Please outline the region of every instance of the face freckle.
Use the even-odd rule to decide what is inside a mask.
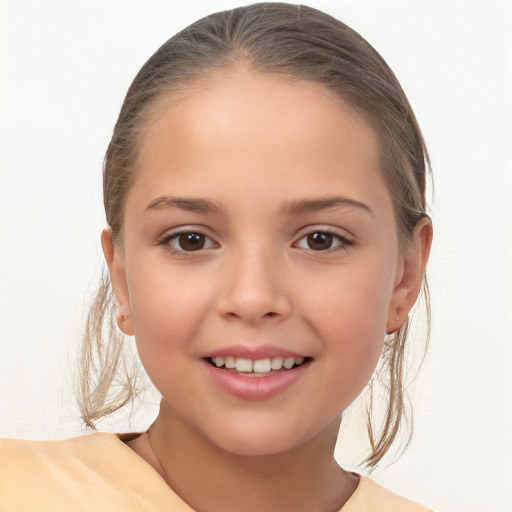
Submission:
[[[123,271],[126,284],[126,298],[142,363],[183,430],[189,428],[223,449],[242,454],[274,453],[295,447],[325,432],[364,388],[380,356],[391,300],[402,269],[392,202],[381,177],[376,133],[351,109],[318,84],[282,80],[244,68],[235,68],[181,99],[164,98],[143,131],[135,179],[127,197],[124,219]],[[229,358],[265,361],[257,366],[265,376],[244,377],[242,370],[223,367]],[[267,366],[280,357],[306,361],[291,369],[269,370]],[[222,359],[219,369],[212,365],[215,355]]]

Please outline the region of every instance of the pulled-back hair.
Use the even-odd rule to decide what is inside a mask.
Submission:
[[[126,95],[104,161],[103,188],[106,219],[114,242],[118,247],[122,239],[124,204],[133,179],[141,128],[150,108],[162,97],[185,90],[190,84],[199,85],[211,75],[242,63],[259,72],[294,80],[314,82],[333,92],[363,117],[375,131],[380,143],[381,170],[393,202],[400,244],[405,248],[421,218],[426,217],[425,180],[429,161],[425,145],[413,112],[396,77],[376,50],[356,32],[338,20],[313,8],[282,3],[260,3],[210,15],[194,23],[164,43],[139,71]],[[79,398],[83,421],[93,429],[96,420],[117,410],[130,401],[134,393],[133,375],[128,375],[121,356],[123,337],[115,324],[116,308],[108,274],[104,271],[100,288],[90,310],[85,331],[81,364],[81,387]],[[388,403],[384,418],[377,430],[373,425],[371,399],[367,409],[371,453],[364,462],[371,467],[376,466],[397,436],[405,411],[404,376],[404,357],[410,321],[408,317],[398,331],[386,337],[379,367],[368,388],[372,397],[375,380],[384,385]],[[424,278],[423,290],[428,310],[428,290]]]

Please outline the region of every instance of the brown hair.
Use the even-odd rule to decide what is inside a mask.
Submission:
[[[313,8],[282,3],[262,3],[210,15],[194,23],[164,43],[141,69],[128,90],[105,157],[103,181],[104,203],[107,221],[115,244],[121,240],[124,202],[131,183],[136,159],[139,134],[150,107],[163,95],[184,90],[189,84],[198,84],[210,74],[242,62],[261,72],[296,80],[311,81],[324,86],[350,105],[372,125],[380,139],[382,171],[393,201],[401,245],[406,245],[420,219],[426,216],[425,187],[426,170],[429,166],[428,154],[412,109],[396,77],[379,54],[356,32],[338,20]],[[79,397],[83,421],[94,429],[94,421],[118,409],[130,401],[135,391],[131,378],[118,378],[127,368],[122,364],[121,349],[122,339],[115,327],[115,305],[107,273],[103,273],[100,289],[90,311],[85,332],[81,368],[81,389]],[[372,452],[364,462],[371,467],[376,466],[395,440],[405,413],[404,386],[404,357],[409,324],[408,318],[397,332],[386,338],[379,368],[369,387],[372,396],[374,379],[385,385],[388,405],[380,432],[376,434],[373,426],[371,400],[368,409],[368,430]],[[428,304],[428,290],[424,279],[423,292]]]

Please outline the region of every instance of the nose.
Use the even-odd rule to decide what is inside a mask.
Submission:
[[[225,262],[225,267],[220,278],[221,282],[218,300],[218,311],[221,316],[230,321],[240,320],[246,323],[255,325],[264,322],[278,322],[288,317],[291,311],[291,304],[283,266],[276,262],[276,258],[272,258],[270,254],[248,247],[244,250],[240,250]]]

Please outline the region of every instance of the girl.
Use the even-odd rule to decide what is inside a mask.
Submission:
[[[423,507],[389,492],[366,477],[340,469],[333,456],[342,413],[366,387],[378,363],[389,381],[387,411],[381,432],[369,423],[372,452],[365,463],[376,467],[397,436],[404,410],[402,376],[410,312],[420,291],[433,234],[425,203],[426,148],[411,108],[393,73],[370,45],[346,25],[315,9],[271,2],[214,14],[197,22],[166,42],[142,68],[128,91],[105,158],[104,201],[108,227],[100,237],[109,272],[91,309],[84,346],[82,412],[87,425],[130,400],[132,383],[125,384],[126,393],[108,395],[120,365],[120,337],[110,325],[115,320],[122,334],[134,335],[142,365],[162,396],[159,416],[146,432],[126,436],[101,433],[51,444],[3,440],[0,509],[9,510],[322,511],[426,511]]]

